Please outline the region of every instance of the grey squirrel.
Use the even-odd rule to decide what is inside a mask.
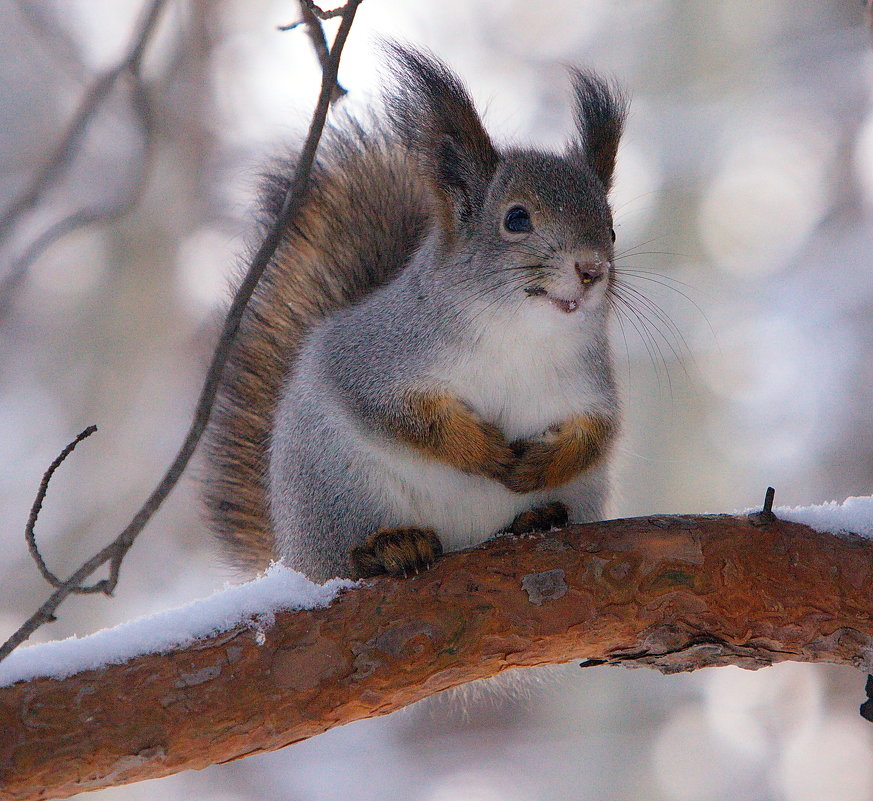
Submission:
[[[608,460],[621,417],[607,335],[614,237],[608,194],[627,107],[623,95],[594,74],[573,70],[576,134],[563,155],[493,145],[461,80],[431,53],[389,43],[393,80],[381,111],[363,123],[346,115],[325,132],[304,207],[285,237],[250,302],[229,361],[207,434],[204,493],[209,523],[234,565],[258,571],[276,559],[320,582],[330,577],[409,573],[428,566],[442,553],[476,544],[503,530],[518,533],[601,518],[608,489]],[[264,203],[266,219],[274,218],[290,179],[288,165],[269,180]]]

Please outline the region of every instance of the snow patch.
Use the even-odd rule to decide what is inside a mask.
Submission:
[[[315,584],[301,574],[275,563],[260,577],[244,584],[226,587],[210,596],[181,607],[137,619],[85,636],[18,648],[0,663],[0,687],[38,677],[64,678],[79,672],[125,662],[139,655],[167,652],[245,624],[251,625],[256,632],[259,644],[266,642],[266,630],[273,626],[275,612],[326,607],[341,590],[356,586],[355,582],[344,579],[333,579],[322,585]]]
[[[873,537],[873,497],[848,497],[842,504],[832,501],[819,505],[795,507],[781,507],[774,509],[774,513],[778,518],[791,522],[802,523],[820,532],[836,534],[842,531],[850,532],[867,537]]]
[[[848,532],[867,537],[873,537],[873,496],[848,497],[843,503],[832,501],[819,505],[774,508],[773,512],[778,519],[804,524],[817,531],[824,533],[838,534],[842,532]],[[761,506],[744,510],[741,514],[749,514],[761,511]]]

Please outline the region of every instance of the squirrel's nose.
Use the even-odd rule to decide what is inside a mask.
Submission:
[[[575,262],[575,268],[583,285],[590,285],[600,280],[603,276],[603,270],[596,264]]]

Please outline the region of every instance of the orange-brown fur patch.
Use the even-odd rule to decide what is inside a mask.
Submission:
[[[516,460],[515,456],[503,434],[497,427],[485,421],[463,402],[447,394],[422,394],[409,395],[407,399],[408,414],[397,433],[407,442],[421,452],[467,473],[484,475],[502,481],[510,472]]]
[[[505,484],[516,492],[528,492],[555,488],[567,483],[581,472],[597,463],[607,452],[615,430],[613,422],[604,418],[585,415],[580,415],[555,426],[540,437],[515,441],[511,446],[519,458]]]

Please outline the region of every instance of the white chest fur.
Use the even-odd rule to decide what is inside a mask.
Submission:
[[[478,544],[508,526],[519,513],[538,504],[547,493],[516,494],[491,479],[465,474],[447,465],[420,456],[409,449],[398,446],[381,449],[377,457],[380,469],[373,474],[371,489],[379,493],[382,501],[395,515],[395,524],[437,530],[446,551],[456,550]]]
[[[483,418],[498,425],[509,439],[535,435],[573,415],[603,407],[605,401],[591,377],[592,366],[584,359],[584,320],[534,314],[527,319],[521,314],[508,325],[489,324],[475,343],[470,343],[445,362],[434,377],[451,394],[468,402]],[[468,474],[421,455],[409,448],[387,440],[375,449],[370,480],[371,488],[395,514],[397,524],[436,529],[447,551],[476,545],[510,524],[516,515],[549,499],[560,498],[573,510],[581,508],[575,500],[588,494],[586,477],[560,490],[518,495],[490,479]]]
[[[550,309],[523,310],[510,320],[491,319],[473,344],[443,366],[440,377],[448,386],[450,392],[466,401],[487,420],[498,425],[509,439],[535,435],[570,416],[601,408],[604,401],[591,377],[592,366],[585,359],[585,312],[581,310],[571,317]]]

